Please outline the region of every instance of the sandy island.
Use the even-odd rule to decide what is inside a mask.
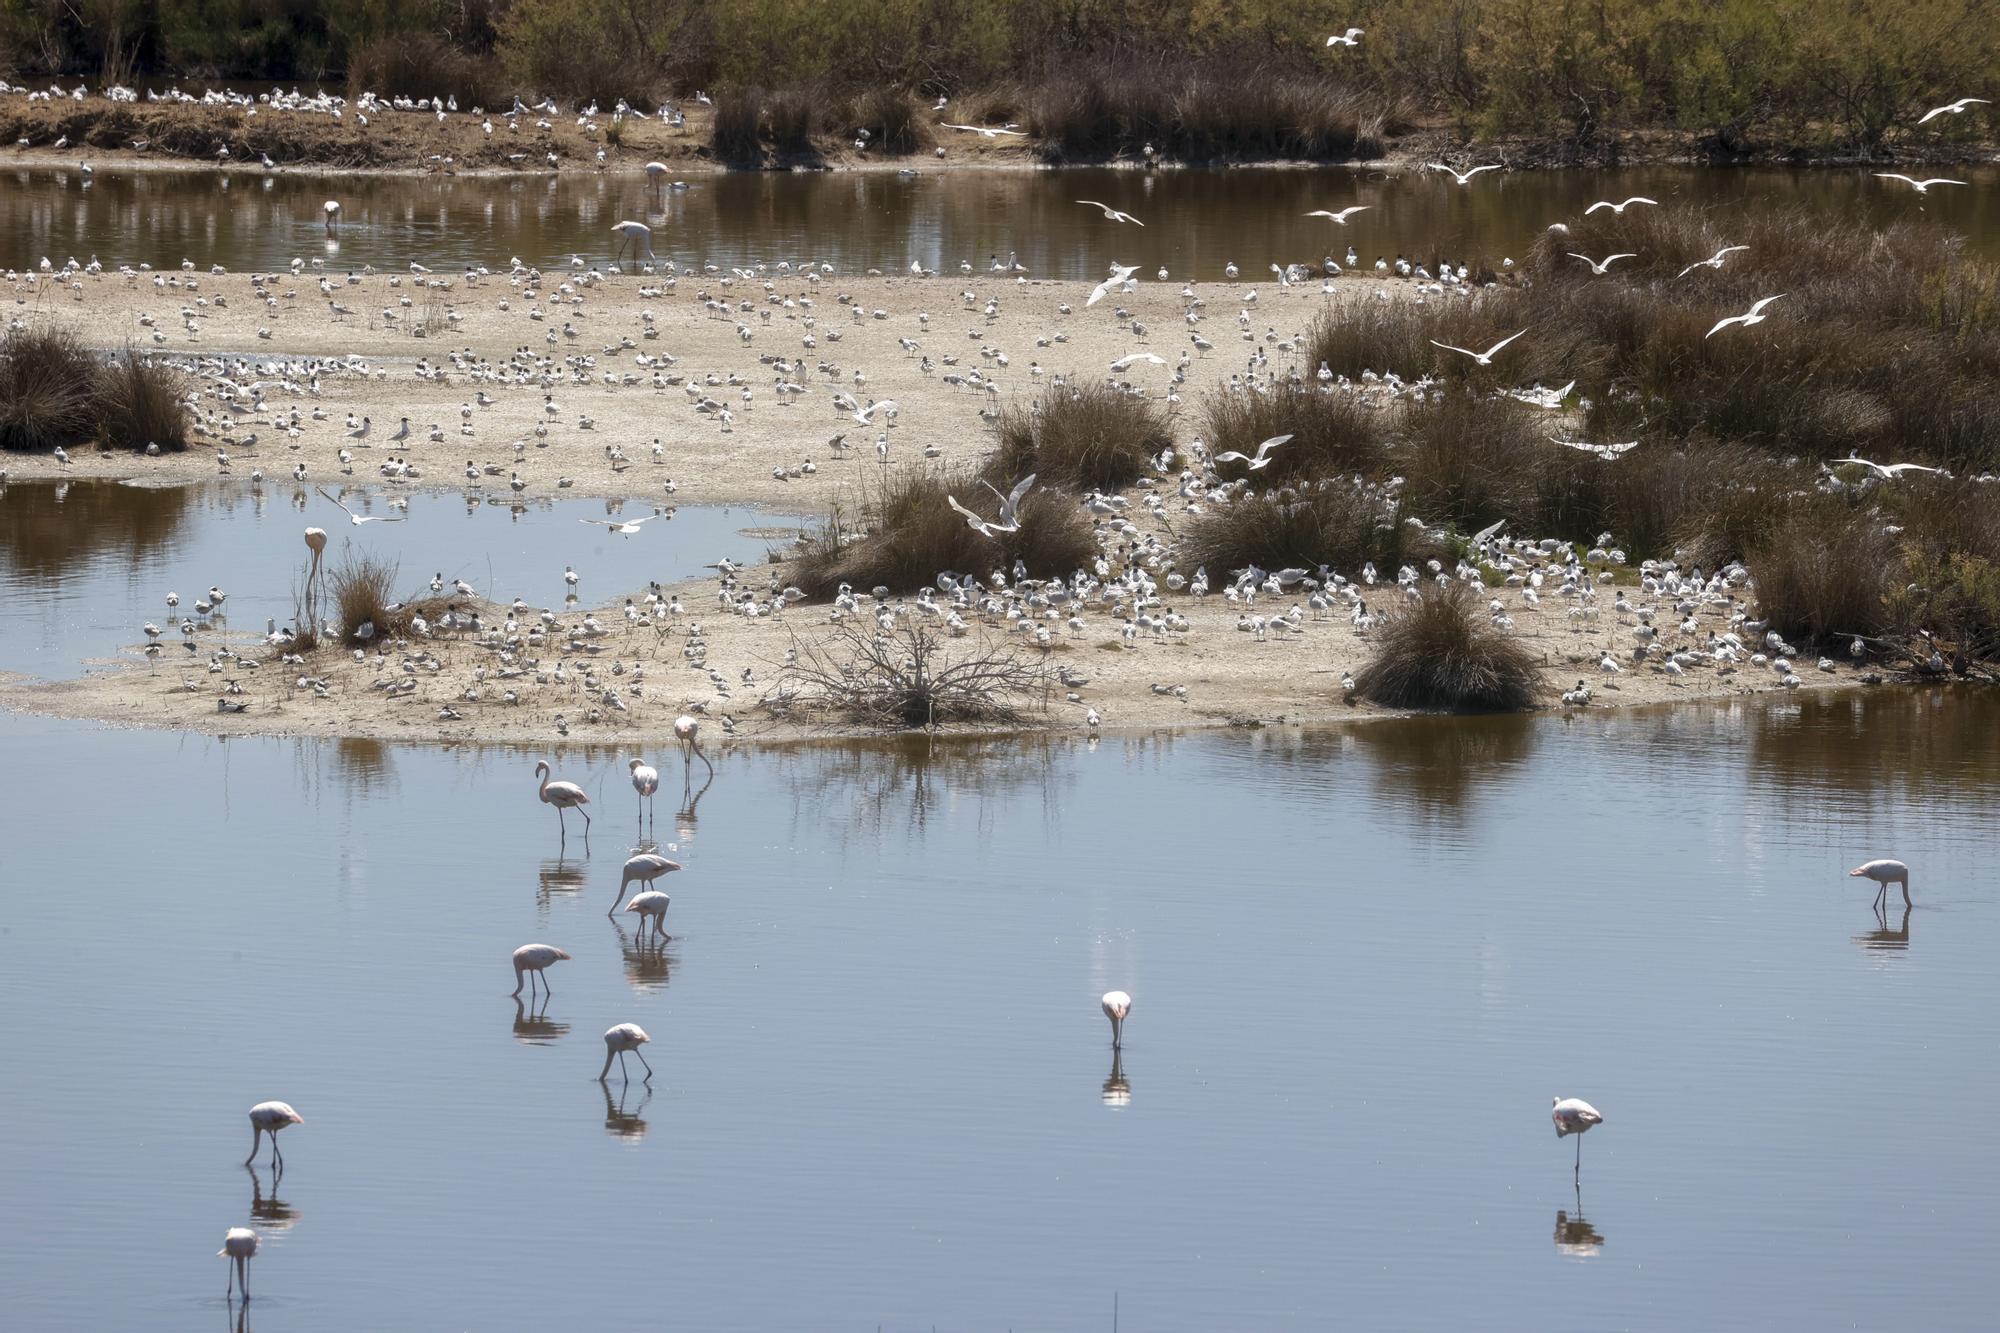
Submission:
[[[209,394],[190,450],[156,457],[78,450],[67,468],[50,456],[0,456],[13,478],[78,476],[221,484],[284,493],[323,484],[384,515],[396,490],[447,487],[503,504],[515,496],[602,497],[629,518],[669,505],[748,503],[853,515],[883,437],[890,468],[976,463],[994,444],[986,412],[1028,399],[1058,376],[1102,381],[1115,359],[1151,350],[1168,364],[1138,363],[1115,377],[1162,395],[1189,340],[1180,280],[1152,281],[1086,309],[1087,286],[981,273],[917,278],[776,271],[755,277],[588,272],[352,275],[309,268],[254,286],[249,275],[177,271],[8,279],[9,321],[62,323],[94,346],[252,362],[236,378],[266,382],[263,411],[232,417]],[[331,648],[289,665],[248,626],[200,626],[193,654],[169,631],[158,661],[129,660],[69,681],[0,684],[0,705],[63,716],[212,732],[525,741],[579,741],[660,740],[683,711],[702,711],[709,736],[788,738],[840,732],[769,720],[757,702],[776,682],[788,647],[831,632],[827,603],[783,603],[784,568],[756,565],[736,577],[766,610],[755,618],[727,610],[712,579],[666,588],[680,614],[628,620],[628,588],[593,608],[559,608],[541,643],[524,642],[542,607],[523,610],[512,648],[499,644],[511,589],[474,589],[488,633],[446,633],[363,656]],[[1254,607],[1177,593],[1165,601],[1188,621],[1185,633],[1127,638],[1109,602],[1089,608],[1082,634],[1056,621],[1047,665],[1088,681],[1027,702],[1027,726],[1080,729],[1093,708],[1106,728],[1314,723],[1379,712],[1344,698],[1341,679],[1369,657],[1367,640],[1345,614],[1304,614],[1304,595],[1261,596]],[[1630,658],[1632,624],[1608,604],[1620,588],[1641,599],[1635,570],[1618,571],[1589,619],[1552,597],[1537,609],[1512,588],[1492,588],[1543,663],[1549,700],[1586,678],[1600,707],[1781,690],[1770,666],[1698,664],[1677,677]],[[1196,286],[1213,349],[1190,362],[1176,411],[1176,441],[1189,440],[1199,396],[1226,382],[1260,348],[1275,371],[1297,363],[1312,319],[1344,301],[1410,296],[1406,284],[1345,277],[1333,284],[1215,283]],[[574,359],[589,382],[490,384],[455,368],[537,355]],[[1120,519],[1168,536],[1190,520],[1169,479],[1150,510],[1139,487]],[[1042,656],[1003,616],[973,616],[954,653],[1005,641]],[[1722,611],[1703,609],[1692,633],[1662,614],[1659,646],[1670,650],[1728,628]],[[1804,689],[1856,685],[1858,668],[1800,660]],[[897,415],[864,426],[833,404],[837,394],[899,403]],[[780,396],[772,359],[804,358],[803,394]],[[1247,632],[1245,616],[1278,617],[1300,605],[1298,632]],[[342,513],[314,496],[302,521],[341,531]],[[289,589],[301,570],[288,566],[244,574]],[[732,422],[695,408],[704,396],[728,408]],[[974,368],[995,383],[991,392],[960,383]],[[368,437],[349,438],[349,415],[369,418]],[[416,476],[385,478],[391,459],[408,461]],[[1627,661],[1619,675],[1599,671],[1606,652]],[[210,670],[212,652],[226,645],[239,655]],[[1381,587],[1374,604],[1393,607],[1396,589]],[[315,395],[305,357],[322,364]],[[407,417],[410,439],[390,441]]]

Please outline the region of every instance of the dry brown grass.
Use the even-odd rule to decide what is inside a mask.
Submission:
[[[1284,386],[1267,392],[1219,392],[1206,397],[1202,410],[1202,435],[1212,454],[1235,452],[1254,457],[1261,441],[1288,433],[1292,438],[1272,452],[1265,467],[1252,474],[1246,462],[1216,463],[1215,471],[1226,481],[1250,476],[1256,486],[1377,471],[1386,453],[1382,414],[1368,408],[1353,394]]]
[[[1008,479],[1034,473],[1045,483],[1078,488],[1113,489],[1127,485],[1149,471],[1153,459],[1173,442],[1171,425],[1162,406],[1154,400],[1127,394],[1102,383],[1082,386],[1053,386],[1027,408],[1011,408],[1002,415],[998,425],[999,447],[988,471]]]
[[[1485,712],[1516,711],[1533,706],[1542,688],[1538,661],[1524,644],[1493,624],[1466,585],[1455,582],[1448,587],[1426,586],[1421,600],[1392,611],[1376,632],[1373,657],[1355,676],[1356,692],[1362,697],[1389,707],[1431,711]]]

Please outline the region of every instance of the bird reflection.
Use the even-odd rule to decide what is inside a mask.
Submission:
[[[547,907],[555,894],[576,894],[585,886],[585,866],[581,861],[572,863],[560,857],[552,860],[545,858],[538,873],[538,886],[537,901],[540,906]]]
[[[247,1299],[238,1302],[232,1298],[226,1303],[232,1314],[229,1326],[236,1333],[249,1333],[248,1314],[250,1303]]]
[[[1900,921],[1896,928],[1890,929],[1886,903],[1878,902],[1874,909],[1878,929],[1852,938],[1864,948],[1873,951],[1894,951],[1907,950],[1910,943],[1909,923],[1912,909],[1907,905],[1902,909]]]
[[[698,791],[694,792],[688,799],[684,807],[676,813],[676,836],[679,844],[683,847],[687,846],[694,838],[698,825],[698,804],[713,783],[713,773]]]
[[[618,934],[626,979],[633,988],[642,991],[664,988],[668,985],[676,958],[667,951],[667,946],[673,942],[673,937],[655,933],[640,932],[636,937],[627,933],[622,924],[614,919],[614,928]]]
[[[607,1083],[601,1085],[605,1099],[605,1128],[612,1137],[635,1141],[645,1135],[648,1125],[642,1114],[653,1094],[649,1083],[638,1084],[636,1093],[631,1083],[621,1083],[616,1091]],[[628,1110],[626,1104],[628,1098],[636,1098],[636,1105]]]
[[[267,1231],[288,1229],[299,1217],[298,1210],[280,1199],[277,1192],[282,1180],[282,1166],[273,1171],[270,1194],[265,1193],[261,1176],[255,1166],[246,1164],[244,1168],[253,1181],[253,1196],[250,1207],[250,1216],[259,1227]]]
[[[1111,1069],[1102,1086],[1102,1099],[1105,1106],[1122,1107],[1129,1105],[1131,1098],[1131,1088],[1122,1068],[1122,1051],[1114,1048]]]
[[[1559,1209],[1556,1214],[1554,1232],[1555,1245],[1560,1254],[1583,1258],[1594,1257],[1599,1254],[1604,1243],[1604,1235],[1584,1217],[1580,1199],[1580,1183],[1576,1187],[1574,1213]]]
[[[514,997],[516,1012],[511,1030],[516,1039],[526,1044],[552,1044],[566,1034],[570,1027],[568,1023],[549,1019],[546,1015],[548,996],[544,992],[537,1006],[531,1010],[520,996]]]

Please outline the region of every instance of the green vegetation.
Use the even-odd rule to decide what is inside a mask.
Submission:
[[[2000,82],[2000,32],[1981,0],[1352,0],[974,0],[201,0],[0,0],[0,72],[16,77],[236,79],[331,83],[498,103],[510,91],[639,101],[698,88],[787,88],[811,93],[822,105],[870,89],[955,98],[954,111],[1032,123],[1049,155],[1066,158],[1136,152],[1145,141],[1176,157],[1370,155],[1384,127],[1410,116],[1451,124],[1465,135],[1521,135],[1586,147],[1622,130],[1671,129],[1722,155],[1772,147],[1871,153],[1896,142],[1919,151],[1993,135],[1986,109],[1914,126],[1923,109]],[[855,120],[903,152],[921,138],[896,131],[894,114]],[[1325,47],[1324,36],[1353,24],[1366,30],[1357,48]]]

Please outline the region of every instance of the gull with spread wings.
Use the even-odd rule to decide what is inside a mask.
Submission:
[[[969,526],[981,535],[998,540],[998,536],[1018,532],[1020,528],[1019,504],[1036,482],[1036,474],[1030,474],[1016,484],[1010,493],[1003,495],[987,481],[980,482],[1001,501],[998,521],[989,521],[963,506],[951,495],[947,495],[948,505],[967,520]]]

